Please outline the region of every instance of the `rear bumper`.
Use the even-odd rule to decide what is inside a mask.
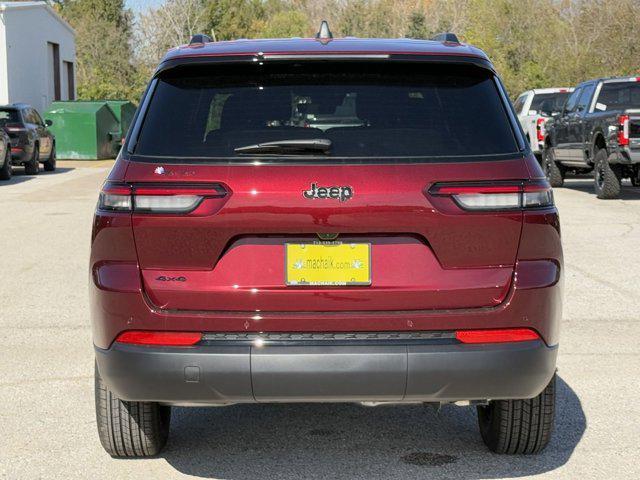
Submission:
[[[640,163],[640,148],[635,148],[623,147],[618,150],[613,152],[609,157],[609,163],[632,164],[636,164]]]
[[[186,348],[151,347],[115,344],[108,349],[95,348],[98,369],[105,383],[121,398],[134,401],[155,401],[178,405],[208,405],[245,402],[294,402],[411,401],[446,402],[462,400],[513,399],[534,397],[541,392],[551,379],[556,367],[557,346],[549,347],[541,340],[517,343],[472,345],[455,343],[427,342],[420,344],[377,343],[362,345],[312,345],[292,346],[208,345]]]

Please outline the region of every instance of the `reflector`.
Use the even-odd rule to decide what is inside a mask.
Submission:
[[[125,331],[118,336],[115,341],[119,343],[141,345],[168,346],[191,346],[199,342],[202,337],[202,333],[196,332],[183,332],[161,331]]]
[[[463,330],[455,332],[456,339],[463,343],[471,344],[486,343],[497,343],[518,342],[539,340],[540,336],[534,330],[526,328],[515,328],[513,329],[499,329],[477,330]]]

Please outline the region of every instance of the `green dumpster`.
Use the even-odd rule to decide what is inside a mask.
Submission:
[[[117,155],[120,139],[120,125],[116,116],[111,108],[103,101],[60,101],[52,103],[44,114],[45,119],[53,121],[50,129],[55,136],[57,156],[61,159],[104,159],[113,158]]]
[[[105,101],[113,111],[120,124],[120,135],[122,139],[126,136],[136,110],[136,106],[131,102],[127,100],[105,100]]]

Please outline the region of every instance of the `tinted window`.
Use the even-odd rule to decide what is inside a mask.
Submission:
[[[42,125],[43,125],[43,121],[39,114],[35,109],[31,109],[31,115],[35,124]]]
[[[562,109],[570,93],[568,92],[557,92],[559,93],[536,94],[533,99],[530,110],[549,113],[562,111]]]
[[[32,109],[26,109],[24,110],[23,111],[23,116],[25,123],[35,124],[37,123],[37,119],[35,117],[33,113],[34,113]]]
[[[521,114],[526,100],[528,95],[524,94],[526,95],[521,95],[516,101],[514,104],[514,108],[517,114]]]
[[[168,71],[158,82],[143,123],[135,153],[146,156],[199,157],[243,157],[234,152],[235,148],[269,141],[324,138],[333,142],[328,157],[402,157],[461,156],[517,153],[514,134],[491,73],[476,67],[421,65],[341,64],[333,69],[330,63],[264,65],[258,74],[253,65],[222,68],[184,67]]]
[[[21,122],[20,117],[18,111],[11,109],[0,109],[0,125],[4,125],[8,123],[17,123]]]
[[[640,83],[636,82],[618,82],[614,83],[604,83],[597,100],[597,110],[614,110],[623,109],[640,108]]]
[[[582,92],[582,87],[581,87],[577,89],[569,96],[569,97],[564,108],[565,113],[567,113],[575,111],[577,106],[578,100]]]
[[[588,109],[592,94],[595,89],[595,84],[589,84],[584,87],[577,103],[576,110],[582,112],[586,112]]]

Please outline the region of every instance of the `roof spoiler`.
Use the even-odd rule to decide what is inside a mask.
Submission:
[[[460,42],[456,34],[455,33],[447,32],[443,32],[445,33],[440,33],[433,36],[430,40],[435,41],[442,42],[455,43],[459,44]]]

